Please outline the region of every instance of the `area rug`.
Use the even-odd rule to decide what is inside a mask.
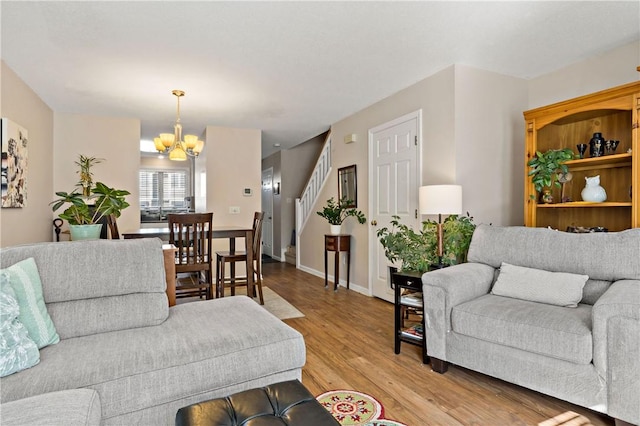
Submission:
[[[274,291],[263,285],[263,295],[264,303],[263,307],[281,320],[286,319],[304,317],[304,314],[288,302]],[[246,287],[238,287],[236,290],[236,295],[246,295]],[[230,295],[230,288],[225,288],[225,296]],[[259,299],[257,294],[254,300],[259,303]]]
[[[405,424],[384,418],[384,410],[382,404],[375,398],[367,394],[351,390],[335,390],[321,394],[316,398],[334,417],[341,425],[348,426],[354,426],[358,425],[367,426],[406,426]]]
[[[274,291],[263,285],[263,292],[264,304],[262,307],[277,317],[282,320],[286,319],[304,317],[304,314],[288,302]],[[201,301],[198,297],[190,297],[188,298],[180,298],[175,301],[179,304],[190,302]],[[236,290],[236,295],[241,295],[246,296],[246,287],[238,287]],[[230,296],[230,288],[225,288],[225,296]],[[253,300],[259,303],[259,298],[256,296]]]

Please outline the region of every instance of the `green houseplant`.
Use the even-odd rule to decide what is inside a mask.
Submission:
[[[130,191],[112,188],[101,182],[96,182],[93,187],[92,174],[90,170],[91,166],[103,160],[92,157],[86,157],[80,154],[79,161],[74,162],[79,166],[80,181],[76,185],[76,189],[70,192],[56,192],[57,199],[50,203],[54,212],[58,210],[64,206],[64,211],[57,216],[68,222],[71,234],[72,240],[98,238],[102,227],[101,221],[106,217],[112,215],[119,218],[122,211],[130,205],[126,200],[126,196],[130,195]]]
[[[110,188],[101,182],[97,182],[95,187],[90,190],[93,197],[88,198],[76,191],[68,192],[55,192],[59,198],[51,203],[53,205],[52,210],[56,211],[66,204],[69,206],[63,212],[59,214],[60,218],[68,221],[70,225],[92,225],[98,223],[103,218],[109,215],[114,215],[120,217],[121,211],[129,206],[129,204],[124,197],[131,194],[129,191]],[[87,204],[88,201],[93,204]]]
[[[83,195],[88,198],[91,194],[91,190],[93,186],[93,174],[91,170],[93,165],[101,163],[104,159],[93,157],[88,157],[83,155],[79,155],[79,160],[74,162],[80,169],[75,173],[79,173],[79,183],[75,186],[81,187],[83,191]]]
[[[568,168],[565,162],[575,158],[573,151],[569,149],[553,149],[543,152],[537,151],[535,156],[526,163],[530,168],[528,175],[530,176],[536,192],[541,193],[545,191],[550,191],[552,186],[562,187],[557,177],[559,173],[567,175]],[[532,194],[531,199],[535,198]]]
[[[416,271],[422,273],[428,271],[429,267],[438,262],[437,245],[438,222],[431,220],[422,221],[420,230],[416,232],[410,227],[400,222],[400,216],[392,216],[391,228],[384,227],[377,231],[377,236],[385,251],[385,255],[391,263],[401,262],[401,269],[405,271]],[[450,215],[443,222],[443,253],[442,264],[449,265],[465,262],[471,238],[476,226],[473,222],[473,218],[467,213],[467,216],[457,215]]]
[[[340,227],[345,220],[349,217],[355,217],[360,224],[364,224],[366,221],[366,217],[361,211],[349,206],[354,205],[353,200],[348,200],[346,197],[338,202],[332,197],[331,197],[321,211],[315,212],[320,216],[324,218],[334,227]],[[340,231],[332,228],[332,233],[337,234]]]

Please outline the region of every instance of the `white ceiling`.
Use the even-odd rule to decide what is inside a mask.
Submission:
[[[151,139],[160,132],[171,132],[175,116],[175,99],[170,90],[181,89],[187,93],[181,102],[182,122],[186,133],[202,134],[206,125],[263,129],[263,158],[279,149],[272,146],[278,142],[285,149],[326,131],[332,123],[456,63],[528,79],[640,39],[640,1],[470,2],[369,2],[184,2],[180,1],[16,2],[1,1],[1,57],[54,111],[76,113],[133,117],[141,119],[143,139]]]

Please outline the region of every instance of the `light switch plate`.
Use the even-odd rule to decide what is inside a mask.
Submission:
[[[229,209],[229,214],[239,214],[240,212],[240,207],[238,206],[230,206]]]

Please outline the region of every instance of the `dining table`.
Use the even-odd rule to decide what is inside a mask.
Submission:
[[[217,239],[224,238],[229,240],[229,251],[234,253],[236,245],[236,238],[244,238],[246,247],[251,247],[253,239],[253,229],[240,226],[214,226],[212,229],[212,238]],[[151,227],[147,228],[140,228],[136,230],[123,232],[122,235],[124,239],[145,238],[159,238],[164,241],[169,241],[170,232],[168,227]],[[171,279],[169,271],[166,261],[167,257],[172,255],[176,250],[170,246],[166,245],[163,247],[165,255],[165,272],[167,272],[167,293],[169,297],[169,306],[175,305],[175,279]],[[247,260],[247,293],[250,297],[254,297],[254,285],[253,250],[246,250]],[[231,273],[234,274],[235,265],[231,264]],[[173,289],[168,288],[173,286]]]

